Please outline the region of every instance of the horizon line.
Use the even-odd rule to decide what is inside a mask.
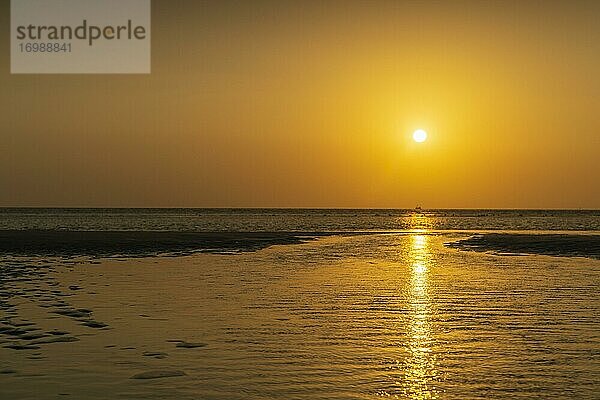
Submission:
[[[162,210],[177,209],[204,210],[398,210],[413,211],[418,209],[419,211],[460,210],[468,211],[473,210],[506,211],[600,211],[600,208],[576,207],[578,208],[560,208],[552,207],[548,208],[526,207],[519,207],[515,208],[511,207],[433,207],[429,208],[419,207],[292,207],[261,207],[225,206],[221,207],[213,206],[206,207],[198,206],[0,206],[0,210],[15,209],[50,209],[63,210],[67,209],[80,210],[107,209],[107,210],[144,209]]]

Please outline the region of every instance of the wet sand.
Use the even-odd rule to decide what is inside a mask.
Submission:
[[[147,256],[165,253],[176,254],[198,252],[232,252],[255,251],[274,245],[295,244],[316,238],[335,234],[336,233],[310,232],[180,232],[158,231],[72,231],[50,230],[0,230],[0,254],[50,256],[71,256],[75,255],[94,256]]]
[[[539,256],[505,256],[449,249],[445,243],[467,238],[463,235],[384,235],[325,237],[313,241],[234,254],[197,254],[175,257],[103,258],[40,258],[5,257],[2,264],[0,343],[0,398],[25,399],[83,398],[88,399],[245,399],[249,398],[334,399],[375,399],[380,397],[459,399],[596,398],[600,379],[600,337],[598,333],[600,266],[598,260]]]
[[[520,254],[537,254],[557,256],[576,257],[586,257],[600,259],[600,235],[596,234],[513,234],[499,233],[497,234],[489,234],[477,235],[454,242],[448,243],[448,247],[474,251],[490,251]]]

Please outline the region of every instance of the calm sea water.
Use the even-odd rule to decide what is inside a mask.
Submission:
[[[416,214],[413,210],[369,210],[291,209],[8,209],[0,209],[0,229],[45,229],[88,230],[215,231],[307,231],[314,232],[347,231],[407,230],[418,229],[441,230],[550,230],[581,231],[600,230],[600,210],[563,211],[545,210],[428,210]]]
[[[455,211],[339,210],[5,210],[1,213],[2,229],[195,230],[402,231],[363,235],[334,235],[299,244],[281,245],[239,254],[198,254],[174,257],[68,259],[29,257],[0,257],[0,399],[90,399],[416,399],[599,399],[600,383],[600,259],[483,253],[458,250],[445,245],[473,235],[465,230],[588,231],[588,236],[598,235],[599,213],[592,211]]]

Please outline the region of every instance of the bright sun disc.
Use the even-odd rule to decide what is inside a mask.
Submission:
[[[421,129],[417,129],[413,134],[413,140],[420,143],[423,142],[427,139],[427,132]]]

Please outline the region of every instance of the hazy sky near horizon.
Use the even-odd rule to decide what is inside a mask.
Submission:
[[[0,206],[197,207],[351,207],[600,208],[600,2],[582,1],[450,1],[446,2],[356,1],[217,1],[212,2],[152,0],[152,75],[10,75],[9,1],[0,1],[0,123]],[[420,145],[411,141],[412,132],[420,127],[429,133],[429,139]]]

